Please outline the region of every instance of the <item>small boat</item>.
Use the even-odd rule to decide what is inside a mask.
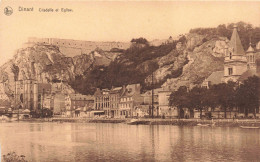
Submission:
[[[253,126],[240,126],[241,128],[246,129],[259,129],[259,127]]]
[[[131,125],[132,124],[137,124],[135,123],[139,120],[135,119],[132,119],[126,123]]]
[[[18,119],[16,118],[11,117],[10,119],[9,117],[9,122],[18,121]]]
[[[199,124],[201,123],[197,124],[197,126],[209,126],[211,124]]]

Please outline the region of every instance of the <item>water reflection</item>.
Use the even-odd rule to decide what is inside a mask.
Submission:
[[[258,153],[260,150],[260,139],[259,130],[248,130],[239,128],[199,127],[185,127],[158,125],[135,125],[96,123],[98,124],[84,123],[65,123],[61,124],[55,123],[0,123],[0,130],[1,153],[5,154],[11,151],[14,151],[19,154],[24,154],[28,160],[33,161],[257,161],[260,157]]]

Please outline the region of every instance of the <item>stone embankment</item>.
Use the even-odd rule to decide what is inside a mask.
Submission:
[[[130,123],[130,124],[135,125],[143,124],[148,125],[168,125],[187,126],[208,126],[227,127],[231,127],[248,126],[248,127],[252,126],[256,127],[260,127],[260,119],[218,119],[207,120],[195,119],[138,119]]]
[[[135,119],[109,119],[89,118],[49,118],[51,119],[46,119],[41,121],[54,122],[58,122],[63,123],[61,122],[88,123],[124,123],[134,125],[166,125],[187,126],[207,126],[226,127],[238,127],[242,126],[255,127],[260,127],[260,119],[214,119],[210,120],[192,119],[149,119],[145,118]]]

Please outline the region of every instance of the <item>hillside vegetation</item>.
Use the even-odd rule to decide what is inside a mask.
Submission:
[[[97,87],[102,88],[110,88],[113,86],[120,86],[124,85],[137,83],[141,83],[142,87],[146,87],[144,82],[147,76],[152,75],[150,74],[159,68],[158,59],[168,54],[175,49],[177,42],[181,41],[185,44],[185,36],[179,40],[171,43],[161,45],[157,47],[151,46],[147,43],[139,42],[134,42],[130,48],[125,51],[118,57],[107,66],[95,66],[92,70],[84,72],[84,75],[77,76],[76,80],[70,84],[76,90],[87,95],[88,93],[93,94]],[[138,39],[143,39],[142,37]]]
[[[215,28],[203,28],[191,29],[189,33],[184,35],[178,40],[169,39],[164,43],[158,46],[150,45],[148,41],[144,38],[135,38],[131,40],[131,45],[129,49],[125,50],[114,48],[109,51],[104,51],[97,49],[87,54],[78,55],[73,57],[69,57],[63,54],[58,47],[53,45],[36,44],[32,47],[19,49],[12,59],[0,67],[0,81],[2,83],[1,93],[6,95],[10,98],[14,92],[14,80],[33,79],[43,82],[56,83],[63,82],[72,91],[76,91],[83,94],[94,94],[97,88],[110,88],[113,86],[121,86],[129,84],[140,83],[142,87],[143,92],[153,88],[166,87],[175,90],[182,86],[198,85],[213,72],[223,70],[224,52],[224,48],[227,44],[226,38],[230,39],[234,23],[227,25],[220,25]],[[259,34],[260,28],[255,28],[249,24],[238,22],[238,31],[243,45],[246,51],[251,38],[253,46],[260,40]],[[154,84],[152,86],[152,73],[153,75]]]

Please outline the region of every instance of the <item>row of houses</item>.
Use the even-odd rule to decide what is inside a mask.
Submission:
[[[54,114],[61,115],[68,117],[74,117],[85,116],[89,113],[93,112],[91,116],[94,114],[101,114],[113,118],[140,117],[152,115],[152,99],[153,101],[154,109],[153,116],[171,115],[177,115],[177,113],[169,112],[168,99],[170,95],[171,91],[168,91],[161,88],[154,90],[153,100],[152,97],[152,91],[148,91],[142,94],[141,93],[141,88],[140,84],[133,84],[120,87],[113,87],[110,89],[97,89],[94,95],[86,95],[75,93],[63,93],[64,85],[61,84],[57,86],[50,83],[42,83],[35,80],[21,80],[16,82],[14,96],[14,102],[1,102],[0,105],[6,110],[10,108],[14,110],[18,109],[23,110],[27,109],[31,112],[40,112],[41,109],[50,109]]]
[[[155,116],[178,116],[177,109],[169,107],[168,103],[169,103],[168,99],[169,99],[171,92],[162,88],[154,89],[152,95],[152,91],[148,91],[142,94],[141,93],[141,88],[140,84],[132,84],[127,86],[117,87],[113,87],[110,89],[97,89],[94,95],[94,111],[104,111],[104,114],[109,117],[116,118],[139,117],[149,116],[152,114]],[[153,109],[152,107],[153,104]]]

